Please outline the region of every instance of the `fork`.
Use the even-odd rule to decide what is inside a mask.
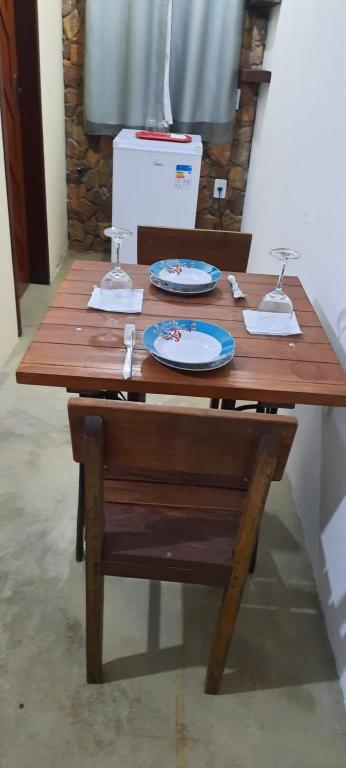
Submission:
[[[123,368],[123,378],[126,379],[131,378],[132,370],[132,354],[135,344],[135,324],[126,324],[124,334],[124,344],[127,349],[124,363]]]

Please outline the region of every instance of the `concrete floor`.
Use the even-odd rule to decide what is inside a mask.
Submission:
[[[22,303],[25,333],[6,369],[2,372],[0,392],[1,410],[1,510],[0,747],[0,768],[137,768],[322,768],[340,768],[346,765],[345,714],[334,666],[287,478],[272,489],[262,529],[257,569],[245,591],[220,695],[215,697],[203,694],[205,668],[215,615],[221,595],[219,589],[108,578],[105,601],[105,655],[107,683],[100,687],[85,684],[83,566],[74,562],[74,540],[77,491],[77,468],[72,461],[66,411],[66,393],[58,389],[15,385],[14,371],[53,290],[37,286],[28,289]]]

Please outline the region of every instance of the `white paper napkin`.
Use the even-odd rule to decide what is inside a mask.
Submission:
[[[94,288],[88,303],[88,307],[111,312],[132,313],[139,313],[142,311],[143,297],[144,289],[135,289],[131,292],[125,289],[118,289],[115,291],[108,291],[109,296],[105,299],[101,294],[99,286],[94,286]]]
[[[243,310],[244,322],[249,333],[254,334],[281,335],[294,335],[302,333],[294,311],[291,316],[289,313],[282,313],[266,312],[250,310]]]

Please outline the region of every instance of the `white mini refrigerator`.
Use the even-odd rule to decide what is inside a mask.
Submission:
[[[121,261],[125,263],[137,263],[137,225],[145,225],[194,228],[195,224],[202,152],[201,136],[193,135],[191,142],[183,144],[174,142],[140,139],[136,138],[134,130],[122,129],[115,138],[113,144],[113,181],[112,218],[113,224],[128,228],[133,232],[133,236],[123,241],[121,249]]]

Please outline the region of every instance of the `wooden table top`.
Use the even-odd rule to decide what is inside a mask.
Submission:
[[[261,297],[275,285],[277,277],[249,273],[236,275],[248,299],[235,302],[225,274],[215,290],[204,296],[186,298],[165,293],[148,283],[148,266],[126,265],[136,287],[144,287],[143,312],[137,315],[113,314],[86,308],[92,288],[110,268],[108,263],[78,260],[73,264],[55,296],[46,315],[17,370],[17,382],[29,384],[59,386],[79,390],[107,390],[200,396],[294,404],[312,404],[346,406],[346,375],[298,278],[285,277],[285,285],[294,305],[303,335],[293,337],[253,336],[246,331],[242,314],[243,308],[257,308]],[[232,333],[236,341],[235,358],[225,368],[197,374],[177,371],[160,364],[147,353],[141,341],[141,332],[150,324],[172,318],[186,318],[207,320],[216,323]],[[133,354],[133,377],[125,381],[122,377],[125,349],[123,343],[124,328],[126,322],[136,322],[136,347]]]

